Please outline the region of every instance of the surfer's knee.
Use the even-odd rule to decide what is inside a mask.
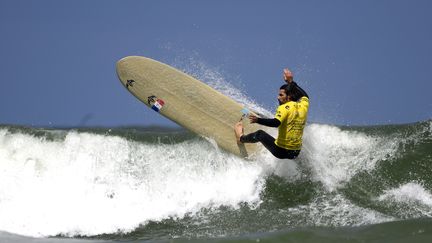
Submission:
[[[255,138],[260,141],[262,140],[263,136],[265,133],[265,131],[264,131],[260,129],[261,130],[257,130],[255,133]]]

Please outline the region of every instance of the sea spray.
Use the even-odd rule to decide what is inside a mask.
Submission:
[[[425,188],[425,186],[415,182],[411,182],[398,186],[400,187],[385,190],[377,199],[379,202],[384,203],[385,206],[388,207],[398,208],[397,214],[402,218],[423,217],[432,217],[432,195],[431,191]]]
[[[266,109],[260,104],[255,101],[249,97],[241,90],[235,85],[231,82],[227,81],[224,74],[216,68],[211,67],[204,62],[195,57],[190,57],[188,58],[178,58],[172,65],[178,68],[184,72],[194,77],[220,92],[225,95],[231,98],[241,104],[245,105],[253,111],[257,113],[270,118],[273,114]],[[241,84],[237,84],[238,87]]]
[[[305,128],[304,137],[303,153],[307,159],[310,166],[314,174],[315,179],[323,183],[326,188],[331,191],[336,189],[348,182],[352,177],[361,171],[369,171],[373,170],[378,162],[384,160],[395,152],[397,144],[385,138],[376,137],[353,131],[344,131],[337,127],[328,125],[311,124]]]

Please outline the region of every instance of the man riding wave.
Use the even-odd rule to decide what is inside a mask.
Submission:
[[[260,130],[246,135],[243,134],[243,126],[241,121],[235,125],[235,132],[238,143],[253,143],[260,142],[276,157],[280,159],[294,159],[299,155],[302,145],[302,137],[304,128],[306,123],[309,105],[309,98],[306,92],[294,82],[292,72],[287,69],[284,69],[284,79],[287,84],[282,85],[279,90],[278,97],[279,106],[273,119],[261,118],[254,115],[249,115],[250,122],[271,127],[278,127],[278,136],[276,139],[264,131]]]

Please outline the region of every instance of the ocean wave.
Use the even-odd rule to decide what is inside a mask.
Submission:
[[[107,136],[69,131],[63,140],[52,141],[26,134],[11,133],[4,129],[0,130],[0,169],[1,173],[0,206],[0,230],[34,236],[45,236],[61,234],[70,235],[94,235],[119,231],[128,232],[149,221],[158,221],[172,217],[182,217],[186,214],[198,211],[203,207],[217,207],[221,205],[236,207],[240,202],[259,203],[259,193],[263,184],[262,169],[258,166],[226,153],[220,153],[209,144],[197,139],[170,145],[162,144],[147,144],[139,143],[115,136]]]
[[[62,235],[66,236],[112,234],[140,231],[148,232],[154,222],[167,226],[172,224],[187,225],[188,230],[180,233],[179,237],[205,233],[210,236],[227,235],[237,235],[246,232],[279,230],[289,227],[314,226],[350,226],[374,224],[394,220],[429,216],[432,202],[430,168],[430,121],[393,128],[346,128],[320,124],[311,124],[306,127],[303,150],[299,158],[293,161],[275,159],[265,149],[256,161],[247,161],[222,151],[209,141],[185,132],[164,132],[124,128],[96,129],[58,129],[24,128],[4,126],[0,129],[0,217],[0,230],[18,234],[39,237]],[[239,229],[221,221],[238,222],[244,218],[255,218],[258,222],[253,224],[242,224]]]

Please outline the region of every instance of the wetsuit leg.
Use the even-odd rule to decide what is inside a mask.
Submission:
[[[240,137],[240,142],[245,143],[253,143],[260,142],[276,157],[280,159],[293,159],[297,157],[300,151],[301,150],[287,150],[276,145],[275,142],[275,138],[274,138],[263,130],[259,130],[255,132]]]

